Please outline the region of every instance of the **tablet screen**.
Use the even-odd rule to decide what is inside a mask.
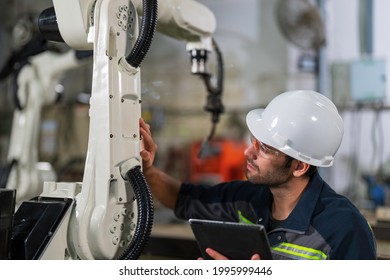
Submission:
[[[243,260],[250,260],[254,254],[258,253],[263,260],[268,260],[272,259],[271,251],[267,235],[263,226],[258,224],[245,224],[230,222],[214,221],[210,220],[190,219],[189,222],[204,259],[211,259],[211,257],[205,252],[206,248],[212,248],[220,253],[230,259]]]

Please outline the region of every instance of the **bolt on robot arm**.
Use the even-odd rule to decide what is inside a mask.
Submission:
[[[87,156],[82,183],[45,182],[43,194],[35,200],[24,202],[15,214],[16,229],[13,233],[11,258],[44,259],[135,259],[139,257],[150,234],[153,216],[152,200],[148,187],[141,171],[139,121],[141,115],[140,64],[151,42],[156,22],[157,0],[143,0],[141,9],[139,1],[118,0],[53,0],[55,16],[43,13],[44,20],[40,23],[42,32],[47,31],[53,39],[62,39],[72,48],[86,50],[93,49],[93,80],[90,104],[90,124]],[[158,5],[170,24],[182,34],[193,34],[198,37],[198,29],[187,29],[187,16],[183,16],[185,24],[176,28],[176,21],[169,22],[169,13],[186,15],[195,12],[187,9],[197,7],[195,17],[202,16],[200,30],[204,27],[203,20],[214,24],[210,30],[215,28],[214,16],[204,6],[189,0],[160,0]],[[37,223],[31,231],[26,235],[26,222]],[[138,32],[138,12],[143,10],[140,32]],[[19,248],[34,239],[34,243],[29,248]],[[30,218],[28,222],[24,219],[27,214]],[[42,229],[37,233],[33,231],[37,228]],[[23,255],[18,255],[20,251],[27,252]],[[55,27],[58,23],[57,33]]]

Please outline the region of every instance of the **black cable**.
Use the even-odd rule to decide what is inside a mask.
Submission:
[[[126,173],[126,180],[129,181],[133,188],[137,203],[137,224],[134,235],[132,239],[131,243],[127,249],[122,253],[119,259],[131,260],[135,260],[139,258],[145,247],[150,238],[153,222],[154,209],[153,208],[153,201],[151,193],[149,187],[139,165],[135,167]]]
[[[17,51],[13,52],[11,56],[8,59],[4,67],[0,71],[0,81],[1,81],[11,75],[12,75],[12,95],[15,106],[18,110],[23,110],[24,106],[20,100],[18,94],[18,85],[17,81],[19,73],[25,65],[29,64],[30,57],[34,56],[43,52],[49,49],[46,41],[41,34],[37,33],[32,38],[29,42],[28,42],[21,48]]]
[[[26,43],[23,47],[16,51],[11,54],[7,61],[5,65],[0,71],[0,81],[6,78],[17,70],[20,70],[27,62],[29,58],[36,55],[48,50],[47,42],[40,33],[34,35],[30,41]]]
[[[211,113],[211,118],[212,126],[209,134],[202,144],[199,152],[197,157],[202,158],[207,152],[207,147],[208,143],[214,136],[216,130],[216,126],[219,121],[219,115],[225,111],[222,101],[223,86],[224,74],[224,70],[223,59],[222,54],[216,42],[213,37],[212,41],[212,45],[216,53],[217,61],[217,80],[215,88],[211,82],[211,75],[207,73],[200,74],[203,80],[205,85],[208,92],[206,104],[204,107],[205,110]]]
[[[215,40],[212,38],[212,45],[216,53],[217,61],[217,80],[215,88],[211,82],[211,74],[200,74],[205,84],[206,88],[208,92],[207,101],[204,109],[212,114],[212,122],[215,123],[219,122],[219,115],[224,112],[224,107],[221,100],[223,91],[223,84],[224,76],[223,63],[223,59],[222,54]]]
[[[130,53],[126,58],[126,60],[129,64],[135,68],[139,67],[141,63],[149,49],[156,29],[157,21],[157,0],[143,0],[143,13],[140,34],[135,44]]]

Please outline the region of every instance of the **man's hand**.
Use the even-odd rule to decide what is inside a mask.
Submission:
[[[229,260],[229,259],[220,253],[210,248],[208,248],[207,247],[206,252],[209,256],[215,260]],[[254,254],[251,258],[251,260],[259,260],[261,259],[259,254]],[[202,258],[198,258],[198,260],[202,260]]]
[[[139,124],[140,122],[140,134],[142,138],[143,149],[141,150],[140,154],[142,159],[143,169],[145,171],[149,168],[153,166],[153,164],[155,157],[157,149],[157,145],[154,141],[151,134],[150,125],[148,124],[141,118]]]

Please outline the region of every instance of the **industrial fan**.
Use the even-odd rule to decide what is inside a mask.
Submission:
[[[316,72],[318,68],[318,50],[326,43],[325,28],[321,15],[317,6],[308,0],[278,0],[276,3],[276,19],[281,32],[288,41],[302,50],[302,53],[298,62],[298,67],[305,72]]]
[[[278,0],[276,8],[276,14],[278,23],[282,33],[293,44],[305,50],[316,50],[325,44],[325,27],[318,9],[318,7],[307,0]]]

